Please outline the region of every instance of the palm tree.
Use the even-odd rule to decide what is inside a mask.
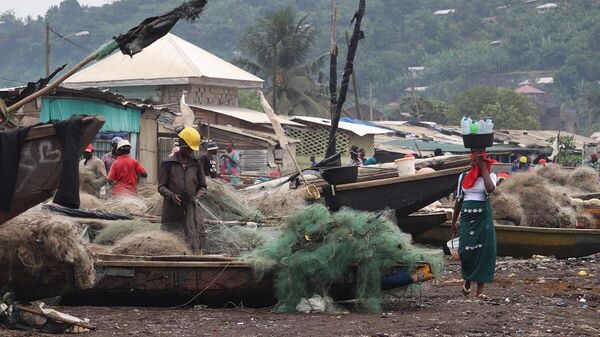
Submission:
[[[240,45],[246,57],[241,57],[235,62],[247,70],[261,77],[270,79],[271,87],[266,94],[272,101],[272,106],[275,112],[293,115],[324,115],[327,111],[324,105],[326,99],[320,70],[324,60],[328,54],[321,55],[316,58],[306,62],[310,52],[316,41],[317,35],[316,29],[306,22],[307,16],[299,18],[295,9],[287,7],[273,12],[258,20],[254,26],[250,26],[240,41]]]

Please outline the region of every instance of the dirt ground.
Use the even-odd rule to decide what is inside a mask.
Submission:
[[[471,298],[463,298],[461,294],[460,265],[450,260],[440,285],[426,284],[420,293],[404,300],[388,299],[384,315],[370,315],[353,312],[348,315],[336,316],[321,314],[274,314],[268,309],[247,309],[243,308],[209,309],[199,307],[176,310],[155,308],[95,307],[57,307],[62,311],[81,317],[89,318],[98,330],[80,335],[89,337],[120,336],[233,336],[428,336],[600,336],[600,255],[580,259],[560,260],[541,257],[524,260],[499,258],[495,283],[489,287],[487,292],[493,300],[481,303]],[[0,330],[0,336],[10,337],[41,336],[37,333]]]

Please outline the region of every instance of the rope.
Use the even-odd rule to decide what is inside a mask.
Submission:
[[[215,279],[212,280],[210,284],[203,289],[191,299],[185,303],[177,306],[170,307],[170,309],[176,309],[181,308],[187,306],[195,300],[207,290],[210,288],[229,266],[232,262],[230,260],[226,265],[215,278]]]

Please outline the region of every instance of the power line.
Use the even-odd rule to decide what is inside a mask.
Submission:
[[[68,37],[63,36],[50,27],[50,31],[51,31],[59,37],[64,40],[65,40],[77,48],[83,51],[85,51],[87,52],[91,50],[82,46],[69,39]]]
[[[1,80],[12,82],[14,82],[26,84],[29,82],[20,81],[20,80],[11,79],[3,77],[0,77],[0,81]]]

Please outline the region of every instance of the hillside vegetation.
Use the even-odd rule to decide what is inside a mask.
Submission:
[[[520,0],[369,0],[363,26],[366,38],[360,43],[356,66],[360,96],[365,100],[368,96],[369,81],[373,86],[373,92],[379,106],[400,101],[406,94],[403,90],[412,85],[429,87],[421,96],[449,102],[458,93],[497,74],[522,73],[534,78],[540,74],[554,76],[555,84],[542,88],[556,94],[564,105],[586,114],[597,91],[600,76],[600,0],[553,1],[560,6],[540,15],[534,7],[543,3],[526,4]],[[174,28],[174,33],[227,60],[233,60],[240,52],[240,37],[257,19],[282,6],[290,6],[307,15],[307,21],[319,30],[319,38],[311,55],[315,56],[327,51],[329,44],[329,0],[212,0],[197,24],[180,23]],[[123,32],[144,18],[169,9],[179,4],[181,0],[123,0],[101,7],[81,7],[76,0],[65,0],[61,5],[48,10],[46,18],[56,32],[67,35],[86,29],[91,35],[71,39],[78,47],[61,39],[54,39],[51,57],[53,67],[66,62],[73,64],[113,35]],[[0,15],[0,86],[14,86],[42,75],[44,70],[44,17],[17,19],[9,12]],[[350,21],[358,1],[338,0],[338,44],[345,47],[345,31],[351,29]],[[426,67],[413,79],[407,68],[412,66]],[[435,10],[454,9],[454,14],[434,15]]]

